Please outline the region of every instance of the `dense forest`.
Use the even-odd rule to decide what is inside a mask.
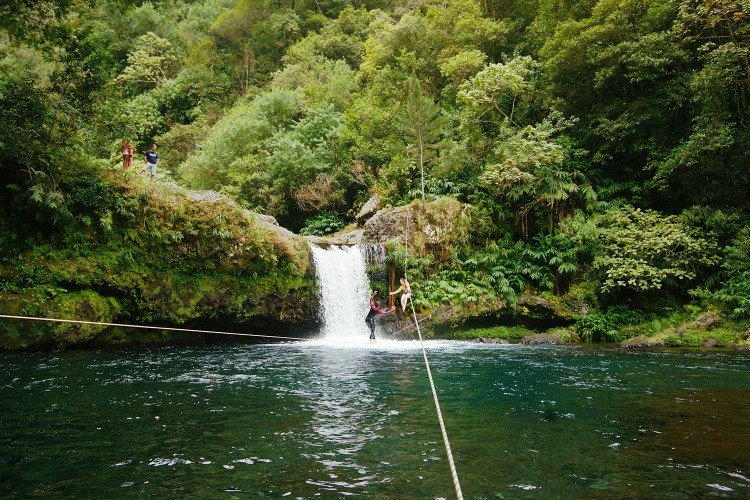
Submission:
[[[407,254],[416,305],[426,312],[440,304],[466,305],[499,298],[514,306],[522,294],[575,298],[591,306],[574,328],[586,340],[611,340],[664,330],[711,312],[722,320],[715,336],[725,345],[741,342],[750,325],[750,0],[171,0],[147,2],[124,0],[8,0],[0,8],[0,249],[4,294],[33,289],[32,296],[46,300],[74,288],[106,291],[131,286],[104,276],[111,267],[145,275],[154,267],[177,266],[186,276],[213,257],[210,249],[164,264],[154,252],[202,232],[227,245],[237,240],[219,212],[192,226],[185,209],[166,214],[153,207],[160,193],[181,188],[218,191],[250,211],[274,216],[282,226],[304,235],[344,229],[374,193],[385,208],[449,198],[466,205],[466,218],[441,248]],[[156,143],[160,157],[155,185],[137,176],[144,151]],[[253,263],[247,273],[265,273],[295,260],[269,259],[259,238],[257,252],[268,260]],[[122,171],[121,139],[135,144],[135,167]],[[693,345],[697,341],[682,333],[670,336],[670,345]],[[54,260],[79,263],[65,273],[50,271]],[[398,240],[389,247],[395,259],[407,257]],[[95,272],[82,263],[95,252],[98,259]],[[127,299],[112,314],[129,314]],[[141,312],[140,320],[160,319]]]

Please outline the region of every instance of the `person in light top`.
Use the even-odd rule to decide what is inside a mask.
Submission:
[[[408,301],[412,294],[411,286],[405,277],[404,277],[400,279],[401,286],[396,290],[388,294],[393,296],[403,290],[403,293],[400,299],[403,313],[406,314],[406,308]]]

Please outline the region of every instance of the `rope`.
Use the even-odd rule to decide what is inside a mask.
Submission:
[[[174,327],[141,325],[101,322],[38,317],[9,315],[0,314],[0,318],[54,322],[78,324],[83,324],[107,326],[133,328],[176,331],[183,332],[211,334],[234,336],[240,336],[279,339],[284,340],[309,341],[314,339],[306,338],[281,336],[257,334],[241,333],[183,328]],[[357,342],[337,341],[338,343],[356,345],[361,345]],[[410,325],[392,334],[394,335],[415,325]],[[433,315],[430,315],[419,321],[424,321]]]
[[[415,327],[415,325],[414,324],[410,324],[405,327],[395,332],[389,333],[391,335],[395,335],[401,332],[409,329]],[[434,313],[419,319],[418,323],[424,322],[425,321],[434,315],[436,313]]]
[[[406,220],[406,225],[404,237],[405,243],[405,249],[404,270],[404,276],[407,277],[408,261],[408,243],[409,221],[410,211],[411,210],[407,209]]]
[[[171,327],[167,327],[91,321],[11,315],[0,314],[0,318],[23,320],[28,320],[80,324],[159,330],[163,330],[236,336],[306,341],[311,340],[306,338],[277,336],[273,335],[254,334]],[[419,325],[413,303],[410,296],[409,300],[418,334],[421,348],[431,388],[449,463],[458,500],[463,500],[463,497],[447,433],[443,419],[437,394]]]
[[[240,333],[218,331],[194,329],[170,327],[139,325],[91,321],[36,317],[8,315],[0,314],[0,318],[54,322],[96,325],[146,329],[163,330],[197,333],[202,333],[224,335],[269,338],[288,340],[292,340],[309,341],[309,338],[290,337],[281,336],[256,334]]]
[[[410,295],[408,300],[411,305],[414,320],[418,333],[420,344],[435,405],[448,460],[457,497],[457,500],[463,500],[463,496],[449,441],[442,414],[437,394],[430,367],[419,326],[419,321],[416,316],[416,312]],[[407,214],[405,232],[404,236],[405,244],[404,277],[407,277],[408,256],[409,210]],[[424,193],[423,195],[423,204],[424,202]]]
[[[443,419],[439,402],[429,363],[423,341],[412,299],[409,296],[409,301],[411,305],[413,315],[419,336],[420,343],[428,377],[432,392],[440,426],[445,447],[458,500],[463,500],[462,492],[449,441],[447,433]]]

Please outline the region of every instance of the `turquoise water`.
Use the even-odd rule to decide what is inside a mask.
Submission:
[[[364,495],[379,498],[449,498],[455,495],[420,350],[411,342],[335,346],[312,342],[263,345],[226,345],[0,355],[0,496],[66,498],[155,497],[251,498],[264,497],[321,498]],[[750,357],[735,352],[628,352],[607,348],[494,346],[455,342],[430,342],[428,352],[465,498],[640,498],[749,497],[750,491]]]

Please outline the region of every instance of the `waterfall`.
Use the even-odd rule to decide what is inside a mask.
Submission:
[[[366,271],[365,256],[359,246],[331,246],[325,249],[311,244],[312,253],[318,280],[323,328],[322,333],[329,339],[367,340],[369,332],[364,320],[369,308],[369,282]]]

